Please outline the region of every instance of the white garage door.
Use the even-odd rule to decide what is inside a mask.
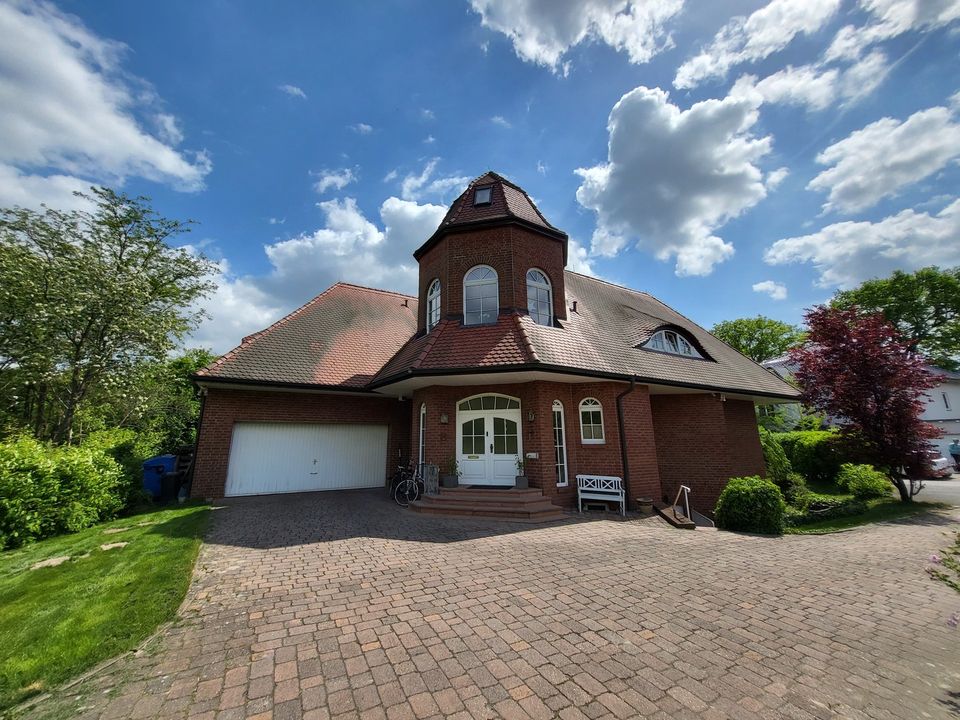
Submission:
[[[271,423],[236,423],[233,431],[225,495],[236,496],[355,488],[382,487],[384,483],[388,427],[376,425],[339,425]]]

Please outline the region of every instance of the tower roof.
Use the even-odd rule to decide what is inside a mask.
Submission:
[[[568,236],[549,222],[524,190],[495,172],[489,171],[473,180],[464,191],[451,205],[436,231],[413,255],[418,260],[441,237],[449,231],[465,227],[515,222],[564,242]],[[477,202],[476,192],[489,188],[490,192],[489,201]]]

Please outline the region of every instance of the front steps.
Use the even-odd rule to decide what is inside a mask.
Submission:
[[[500,489],[460,487],[461,488],[441,488],[439,495],[424,495],[417,501],[411,503],[410,509],[423,514],[447,516],[487,518],[519,522],[536,523],[555,521],[565,517],[564,511],[544,497],[541,490],[536,488],[523,489],[511,488]]]

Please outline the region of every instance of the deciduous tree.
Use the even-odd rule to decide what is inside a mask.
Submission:
[[[809,332],[808,343],[789,352],[797,367],[794,375],[803,393],[803,401],[817,410],[842,420],[841,432],[848,441],[857,443],[874,464],[883,469],[897,488],[903,501],[911,501],[916,488],[905,479],[904,467],[922,465],[931,440],[939,435],[939,429],[919,419],[925,405],[924,393],[936,384],[936,378],[927,372],[923,360],[880,313],[863,313],[856,307],[845,309],[823,306],[810,310],[805,317]]]
[[[711,332],[732,347],[757,362],[762,362],[783,354],[789,349],[803,341],[804,333],[799,327],[760,315],[752,318],[742,318],[721,322],[714,326]]]

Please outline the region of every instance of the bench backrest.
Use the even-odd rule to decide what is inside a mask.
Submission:
[[[613,493],[623,493],[623,488],[622,479],[614,476],[584,475],[576,475],[578,490],[603,491]]]

